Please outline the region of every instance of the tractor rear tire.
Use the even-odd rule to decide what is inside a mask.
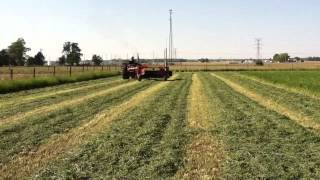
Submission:
[[[122,78],[125,79],[129,79],[129,73],[127,69],[127,64],[124,64],[122,68]]]
[[[165,75],[164,77],[164,81],[167,81],[168,79],[168,75]]]
[[[142,81],[142,76],[141,75],[137,75],[137,77],[138,81]]]

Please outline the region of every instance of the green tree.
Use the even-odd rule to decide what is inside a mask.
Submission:
[[[279,54],[275,54],[273,57],[273,61],[279,62],[277,61],[279,61],[279,57],[280,55]]]
[[[0,51],[0,66],[8,66],[9,65],[10,57],[8,51],[5,49],[4,49]]]
[[[41,51],[40,51],[33,57],[28,57],[26,63],[29,66],[43,66],[45,63],[45,58]]]
[[[92,60],[92,61],[94,64],[95,65],[102,65],[100,64],[104,61],[103,60],[100,56],[96,55],[93,55]]]
[[[36,65],[35,58],[31,56],[27,58],[26,63],[28,66],[32,66]]]
[[[19,65],[21,66],[25,64],[26,57],[26,53],[32,49],[26,47],[25,44],[26,46],[25,40],[23,38],[19,38],[17,41],[12,43],[8,48],[8,52],[12,61],[9,63],[12,65]]]
[[[288,53],[283,53],[279,54],[275,54],[273,58],[273,61],[280,62],[288,62],[290,57]]]
[[[45,58],[42,52],[40,51],[34,56],[35,64],[36,65],[43,66],[46,62],[45,63]]]
[[[66,59],[66,63],[69,65],[75,65],[73,64],[79,65],[79,62],[80,64],[82,54],[81,53],[81,49],[79,47],[78,43],[65,42],[63,46],[63,51],[62,51]]]
[[[66,59],[65,55],[62,55],[59,59],[58,61],[59,65],[65,65],[66,63]]]

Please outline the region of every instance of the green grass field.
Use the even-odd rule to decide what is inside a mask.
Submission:
[[[0,95],[0,179],[170,179],[320,179],[320,96],[318,88],[320,77],[318,71],[287,71],[253,72],[245,71],[243,72],[204,72],[175,74],[169,81],[145,80],[141,82],[130,80],[122,80],[119,76],[80,82]]]

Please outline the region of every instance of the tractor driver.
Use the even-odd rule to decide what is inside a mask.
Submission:
[[[131,57],[131,61],[130,59],[129,64],[136,64],[135,59],[134,57]]]

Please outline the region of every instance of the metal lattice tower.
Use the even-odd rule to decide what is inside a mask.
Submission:
[[[170,18],[170,26],[169,41],[169,59],[171,63],[173,61],[174,53],[173,37],[173,22],[172,18],[173,10],[171,9],[169,10]]]
[[[261,55],[261,51],[262,47],[261,43],[262,39],[258,38],[256,38],[256,42],[257,54],[257,60],[260,60],[262,58]]]

